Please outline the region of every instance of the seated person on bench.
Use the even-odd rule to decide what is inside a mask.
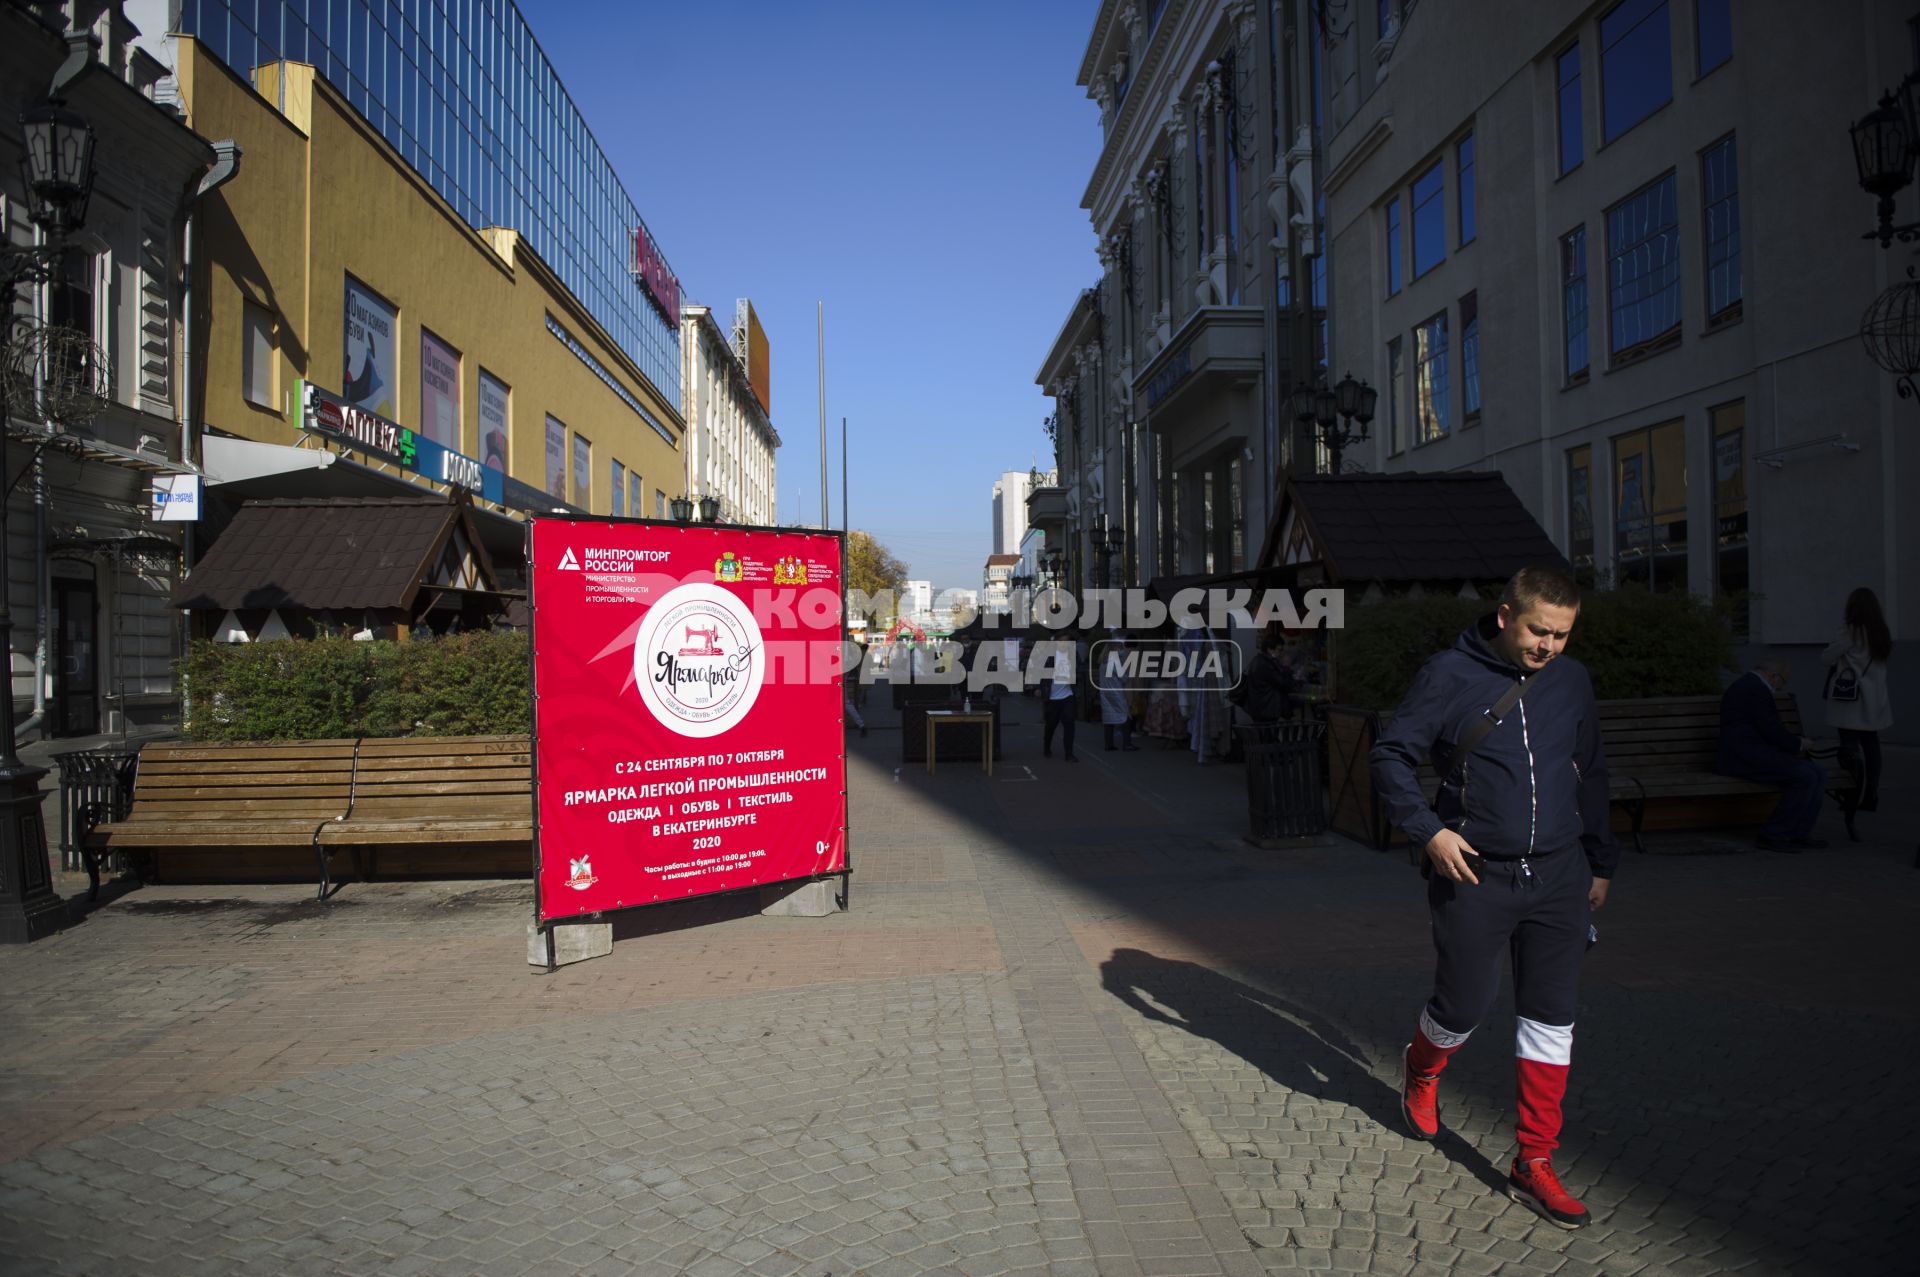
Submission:
[[[1788,683],[1788,669],[1778,661],[1763,660],[1727,687],[1721,702],[1716,772],[1785,788],[1785,792],[1756,839],[1761,849],[1792,852],[1826,847],[1827,841],[1810,836],[1822,802],[1825,775],[1819,766],[1803,756],[1816,744],[1810,739],[1791,735],[1782,724],[1774,698]]]

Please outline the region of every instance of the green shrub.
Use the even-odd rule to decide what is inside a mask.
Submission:
[[[292,740],[405,735],[472,735],[528,732],[531,726],[526,635],[502,631],[403,641],[356,642],[348,639],[282,640],[248,644],[195,643],[181,665],[189,709],[183,732],[194,740]]]
[[[1567,651],[1588,666],[1599,699],[1718,693],[1721,687],[1719,671],[1731,665],[1731,646],[1726,620],[1711,606],[1686,594],[1626,588],[1587,591]],[[1391,598],[1347,610],[1345,628],[1336,636],[1339,700],[1379,711],[1395,708],[1426,658],[1452,645],[1461,631],[1494,608],[1494,602],[1431,595]]]

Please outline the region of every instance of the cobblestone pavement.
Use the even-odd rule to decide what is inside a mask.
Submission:
[[[899,767],[897,729],[854,742],[852,911],[826,919],[763,918],[746,898],[719,898],[623,915],[613,955],[548,974],[524,965],[525,881],[351,884],[324,906],[302,884],[120,887],[62,936],[0,955],[0,1273],[565,1274],[1258,1274],[1269,1271],[1688,1274],[1909,1272],[1917,1194],[1901,1174],[1920,1123],[1908,1098],[1915,1054],[1916,754],[1889,751],[1891,806],[1866,824],[1896,836],[1811,856],[1764,856],[1732,836],[1658,836],[1664,855],[1628,857],[1587,969],[1561,1170],[1597,1218],[1579,1233],[1547,1226],[1503,1195],[1511,1142],[1511,1010],[1499,1010],[1445,1077],[1442,1141],[1425,1146],[1396,1134],[1396,1063],[1431,967],[1418,881],[1402,860],[1339,841],[1266,852],[1241,842],[1242,772],[1172,752],[1109,754],[1083,732],[1080,764],[1040,760],[1030,711],[996,771]]]

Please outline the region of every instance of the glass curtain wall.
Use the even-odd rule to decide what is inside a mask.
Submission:
[[[643,219],[515,4],[505,0],[178,0],[178,26],[249,82],[256,66],[283,59],[312,64],[473,227],[508,226],[522,234],[672,404],[680,401],[679,334],[631,278],[632,236]]]

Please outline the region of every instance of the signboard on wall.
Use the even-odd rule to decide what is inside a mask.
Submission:
[[[421,329],[420,404],[421,433],[448,449],[458,451],[461,442],[460,387],[460,354],[426,330]]]
[[[632,275],[670,323],[677,329],[680,323],[680,283],[668,267],[658,245],[643,223],[634,229],[632,261],[630,267]]]
[[[346,280],[344,314],[345,325],[343,397],[347,403],[390,419],[397,416],[397,371],[395,337],[398,322],[395,308],[349,275]]]
[[[196,474],[163,474],[154,477],[151,492],[150,519],[156,522],[182,521],[193,522],[199,519],[201,510],[202,477]]]
[[[843,541],[839,535],[735,527],[534,518],[529,530],[536,776],[535,878],[538,916],[546,921],[847,870],[842,686]]]

